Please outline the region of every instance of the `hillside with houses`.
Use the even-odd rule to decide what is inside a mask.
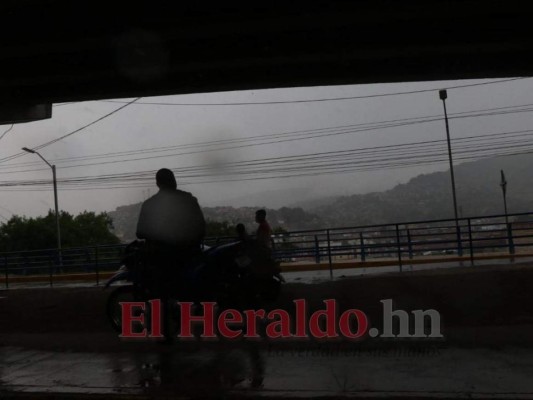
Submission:
[[[289,231],[313,229],[328,227],[343,227],[453,218],[453,211],[449,170],[419,175],[404,184],[400,184],[387,191],[328,198],[324,201],[312,202],[293,207],[269,208],[267,204],[256,204],[244,207],[220,206],[203,208],[204,214],[207,220],[227,223],[230,227],[242,222],[250,233],[255,230],[254,215],[257,208],[265,208],[272,227],[280,227]],[[500,182],[500,170],[504,170],[508,182],[507,191],[507,198],[509,213],[529,212],[533,210],[533,155],[526,154],[518,156],[491,158],[460,164],[455,168],[459,214],[464,217],[503,214],[504,210]],[[135,230],[141,203],[137,203],[120,207],[109,213],[113,221],[115,233],[125,243],[135,238]]]

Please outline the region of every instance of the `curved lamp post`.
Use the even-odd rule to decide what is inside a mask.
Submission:
[[[458,218],[458,212],[455,181],[453,163],[450,136],[448,119],[446,106],[447,92],[445,89],[439,91],[439,97],[443,103],[445,122],[447,142],[448,152],[449,157],[450,171],[452,190],[453,203],[455,223],[456,227],[458,250],[458,255],[461,256],[462,254],[462,247],[460,231],[459,223]]]

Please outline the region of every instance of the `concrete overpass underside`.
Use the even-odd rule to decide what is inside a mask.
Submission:
[[[525,76],[533,75],[533,40],[531,20],[526,1],[400,1],[396,0],[248,2],[244,5],[222,1],[211,5],[203,2],[157,1],[152,2],[44,0],[5,0],[0,3],[0,15],[4,16],[0,29],[0,104],[30,104],[158,95],[284,87]]]

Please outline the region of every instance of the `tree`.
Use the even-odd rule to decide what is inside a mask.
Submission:
[[[18,251],[44,249],[57,247],[55,214],[50,210],[45,217],[28,218],[24,216],[14,216],[8,221],[0,226],[0,251]],[[109,216],[105,213],[84,212],[74,216],[67,212],[60,211],[60,221],[62,245],[63,248],[91,246],[105,244],[116,244],[120,243],[119,239],[111,232],[112,222]]]

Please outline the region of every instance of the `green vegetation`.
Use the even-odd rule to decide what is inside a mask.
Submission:
[[[44,249],[57,247],[55,214],[50,210],[45,217],[28,218],[24,216],[14,216],[8,221],[0,226],[0,252]],[[121,242],[110,230],[112,226],[112,219],[105,213],[84,212],[74,216],[67,212],[60,211],[60,223],[62,244],[63,248],[88,246],[106,244],[117,244]]]

